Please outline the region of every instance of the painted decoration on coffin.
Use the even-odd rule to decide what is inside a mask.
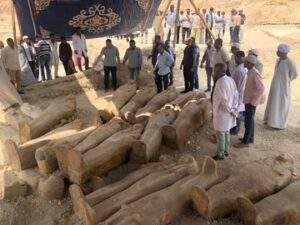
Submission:
[[[87,38],[109,36],[129,33],[133,31],[142,30],[151,27],[156,13],[161,1],[162,0],[15,0],[15,4],[20,21],[21,31],[25,34],[31,37],[35,37],[38,34],[45,34],[45,30],[58,36],[71,37],[76,27],[81,27]]]

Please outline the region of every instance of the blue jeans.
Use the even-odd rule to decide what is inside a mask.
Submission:
[[[256,106],[254,106],[250,104],[246,104],[245,107],[245,132],[243,140],[243,143],[246,144],[253,143],[254,141],[255,124],[254,119],[256,110]]]
[[[225,154],[229,154],[230,142],[230,135],[229,131],[225,132],[220,132],[218,131],[216,135],[217,135],[217,153],[218,157],[223,158],[225,157]]]
[[[50,66],[51,56],[49,55],[43,55],[39,57],[40,66],[42,79],[44,82],[47,79],[47,80],[51,80],[52,79],[51,75],[51,71]],[[45,76],[45,70],[43,69],[46,69],[47,78]]]
[[[170,74],[163,75],[159,75],[157,72],[155,75],[155,81],[157,88],[157,93],[163,92],[162,91],[163,89],[166,90],[168,89],[169,83],[169,76]]]

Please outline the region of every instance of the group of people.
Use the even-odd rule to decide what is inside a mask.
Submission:
[[[35,36],[34,40],[25,35],[17,44],[12,38],[7,38],[7,45],[0,41],[0,58],[3,63],[7,73],[12,82],[16,87],[19,93],[23,93],[22,87],[41,81],[51,80],[58,77],[58,71],[60,60],[64,68],[66,75],[70,75],[76,73],[75,65],[78,65],[78,69],[82,72],[82,66],[85,65],[85,69],[89,69],[89,64],[86,41],[84,34],[83,35],[78,27],[72,37],[73,50],[65,37],[60,38],[61,43],[58,45],[57,39],[53,33],[48,38],[39,36]]]
[[[235,66],[231,74],[227,69],[226,64],[218,62],[214,65],[213,72],[214,87],[212,93],[213,119],[214,128],[217,133],[217,153],[214,158],[217,160],[223,160],[229,155],[230,141],[230,135],[236,135],[239,133],[242,121],[244,121],[245,127],[245,131],[243,136],[240,140],[241,142],[234,145],[235,147],[240,148],[246,147],[253,143],[255,138],[255,115],[257,106],[264,103],[264,93],[265,89],[261,75],[262,64],[258,62],[257,53],[258,51],[254,49],[250,50],[247,57],[243,51],[238,49],[232,53],[235,60]],[[275,129],[285,129],[287,125],[287,120],[291,99],[291,81],[295,79],[298,75],[295,64],[288,56],[290,50],[288,45],[284,44],[279,44],[277,51],[278,59],[275,66],[275,70],[266,108],[264,119],[266,125]]]
[[[211,37],[210,31],[217,37],[220,38],[224,37],[226,29],[228,28],[231,43],[240,43],[243,38],[243,28],[246,21],[246,17],[243,10],[232,9],[228,17],[224,11],[216,10],[212,7],[209,10],[205,9],[194,11],[193,13],[189,8],[185,12],[180,10],[180,14],[177,16],[174,5],[171,5],[169,10],[165,13],[165,40],[175,40],[178,45],[181,40],[183,44],[189,37],[194,37],[197,43],[201,44],[205,44]]]
[[[223,160],[229,155],[230,141],[230,136],[239,134],[242,122],[244,122],[245,128],[245,133],[235,147],[240,148],[247,147],[254,143],[255,133],[255,115],[257,106],[264,103],[265,99],[265,88],[262,80],[263,66],[259,59],[259,54],[257,49],[251,49],[246,53],[242,51],[237,43],[232,44],[231,51],[231,57],[223,46],[223,41],[219,38],[214,41],[212,39],[208,39],[206,48],[200,61],[200,48],[197,44],[195,38],[191,37],[186,41],[186,45],[180,67],[183,71],[185,89],[181,92],[185,93],[199,89],[199,85],[198,72],[199,68],[205,68],[207,79],[207,87],[206,92],[212,92],[211,97],[213,109],[213,124],[217,134],[217,153],[214,158],[217,160]],[[264,118],[265,123],[270,127],[277,129],[285,129],[287,125],[287,120],[291,98],[291,81],[298,76],[295,64],[288,56],[290,50],[288,45],[284,44],[279,44],[277,51],[278,59],[275,66],[275,71],[270,91]],[[167,88],[173,83],[173,72],[176,56],[174,51],[170,46],[168,39],[164,44],[159,36],[156,35],[151,55],[149,57],[152,61],[158,93]]]

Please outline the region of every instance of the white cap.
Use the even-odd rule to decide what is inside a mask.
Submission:
[[[278,47],[278,51],[282,53],[285,53],[286,54],[290,52],[290,47],[286,44],[280,44]]]
[[[253,55],[249,55],[243,60],[246,62],[248,62],[254,65],[258,64],[257,63],[257,58]]]

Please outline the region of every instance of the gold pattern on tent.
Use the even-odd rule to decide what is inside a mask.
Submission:
[[[52,0],[35,0],[34,3],[35,3],[35,7],[37,12],[44,10],[50,5],[51,1],[54,1]]]
[[[145,12],[147,9],[147,7],[149,0],[136,0],[137,4],[138,2],[139,7],[141,7]]]
[[[87,10],[81,10],[79,15],[75,16],[69,21],[69,25],[75,28],[78,27],[91,33],[97,33],[102,32],[105,30],[109,30],[120,23],[121,21],[121,17],[110,8],[106,8],[106,7],[100,4],[95,4],[97,5],[92,6]]]

